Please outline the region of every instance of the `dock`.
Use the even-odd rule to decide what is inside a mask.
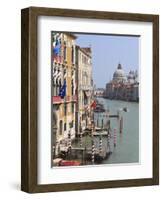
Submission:
[[[98,131],[94,131],[91,135],[84,136],[82,139],[82,145],[81,142],[81,138],[78,139],[77,143],[72,143],[72,144],[71,148],[70,148],[64,144],[61,146],[60,147],[60,152],[62,152],[62,157],[67,160],[80,160],[81,162],[81,164],[90,163],[98,163],[107,158],[113,152],[115,147],[114,142],[115,142],[114,139],[113,135],[110,134],[108,138],[108,132],[105,130],[100,131],[100,128]],[[86,139],[88,143],[86,145],[85,142]],[[92,159],[93,156],[93,161]]]

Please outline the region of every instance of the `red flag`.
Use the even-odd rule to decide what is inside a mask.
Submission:
[[[93,101],[91,105],[91,108],[95,109],[96,107],[96,101]]]

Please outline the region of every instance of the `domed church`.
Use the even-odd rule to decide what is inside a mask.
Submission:
[[[139,101],[139,89],[138,74],[137,70],[135,71],[130,71],[129,74],[126,75],[124,70],[123,69],[121,64],[119,63],[117,67],[117,68],[113,74],[113,77],[111,81],[106,84],[106,88],[104,93],[104,97],[106,98],[113,99],[129,101]]]
[[[122,65],[119,63],[117,68],[113,75],[113,81],[120,82],[124,82],[128,79],[127,78],[123,69],[122,70]]]

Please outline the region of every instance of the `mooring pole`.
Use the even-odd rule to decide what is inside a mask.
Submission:
[[[102,152],[102,136],[100,136],[99,145],[99,153],[101,156]]]
[[[120,133],[122,133],[123,129],[123,117],[121,117],[120,122]]]
[[[71,133],[69,129],[68,138],[68,150],[71,154],[71,147],[72,149],[71,140]]]
[[[108,127],[109,132],[110,130],[110,120],[109,118]]]
[[[87,149],[85,145],[84,154],[84,162],[86,165],[86,155]]]
[[[114,136],[113,136],[114,148],[116,145],[116,138],[117,140],[116,136],[117,138],[116,133],[116,129],[114,129]]]
[[[111,152],[110,145],[110,129],[108,129],[108,153]]]
[[[117,113],[117,119],[121,118],[120,117],[120,110],[118,110]]]
[[[96,124],[98,128],[99,124],[99,119],[97,117],[97,124]]]
[[[82,131],[80,134],[80,147],[82,147]]]
[[[94,164],[95,158],[95,147],[93,137],[92,139],[92,164]]]
[[[103,119],[102,117],[101,123],[101,127],[103,130]]]

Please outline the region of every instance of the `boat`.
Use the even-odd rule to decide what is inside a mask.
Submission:
[[[59,166],[77,166],[81,165],[81,162],[72,160],[61,160],[59,164]]]
[[[94,112],[105,112],[104,105],[97,102],[96,107],[94,110]]]

